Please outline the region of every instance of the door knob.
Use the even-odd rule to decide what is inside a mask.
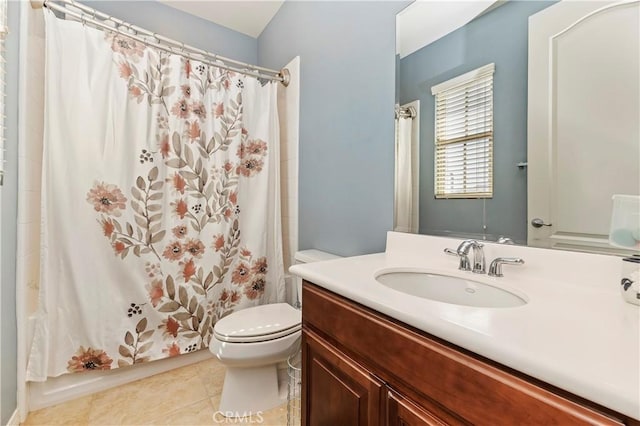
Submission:
[[[541,219],[539,218],[535,218],[531,220],[531,225],[536,228],[540,228],[543,226],[552,226],[552,224],[543,223],[545,222]]]

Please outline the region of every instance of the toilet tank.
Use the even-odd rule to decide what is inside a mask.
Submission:
[[[341,258],[340,256],[314,249],[297,251],[294,256],[295,262],[297,264],[303,264],[331,260]],[[294,300],[294,307],[299,308],[301,307],[302,283],[302,278],[294,276],[294,285],[293,289],[295,293],[293,300]]]

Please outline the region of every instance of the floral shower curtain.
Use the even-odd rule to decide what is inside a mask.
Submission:
[[[216,320],[238,309],[284,300],[284,276],[280,235],[278,126],[276,102],[276,83],[261,84],[258,80],[154,49],[123,36],[88,28],[77,22],[58,19],[46,10],[46,84],[44,152],[43,156],[42,241],[40,306],[28,367],[27,380],[43,381],[49,376],[93,370],[108,370],[189,352],[208,347]]]

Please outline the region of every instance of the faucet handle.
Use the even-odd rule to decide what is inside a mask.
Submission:
[[[500,257],[493,260],[490,265],[488,275],[494,277],[503,277],[502,269],[502,265],[505,264],[517,265],[521,265],[525,263],[523,259],[519,258],[500,258]]]
[[[455,250],[450,249],[445,247],[444,251],[446,254],[459,257],[459,265],[458,269],[466,271],[470,271],[471,267],[469,259],[467,255],[465,254],[460,254]]]

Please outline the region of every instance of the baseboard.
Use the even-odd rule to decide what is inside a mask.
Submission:
[[[20,425],[19,416],[18,410],[16,409],[8,421],[6,426],[18,426]]]

